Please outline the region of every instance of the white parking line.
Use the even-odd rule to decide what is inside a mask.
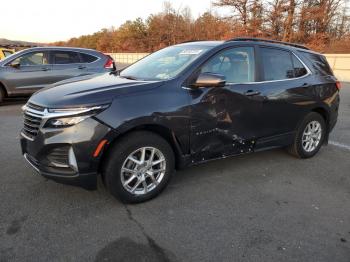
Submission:
[[[335,141],[329,141],[329,144],[342,148],[350,151],[350,145],[343,144]]]

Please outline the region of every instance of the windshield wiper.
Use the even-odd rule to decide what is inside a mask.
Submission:
[[[131,80],[138,80],[136,77],[132,76],[125,76],[119,75],[119,77]]]

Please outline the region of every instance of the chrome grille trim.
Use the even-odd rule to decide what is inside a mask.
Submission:
[[[21,133],[23,137],[32,141],[34,140],[34,139],[37,135],[39,131],[39,129],[42,123],[42,120],[45,114],[46,109],[40,106],[31,103],[27,103],[22,109],[23,109],[23,128]]]
[[[23,155],[25,159],[30,165],[31,166],[39,173],[40,173],[40,171],[37,166],[33,163],[32,162],[29,155],[26,153]]]
[[[27,105],[28,108],[32,109],[37,111],[44,112],[45,108],[41,106],[28,102]]]
[[[24,126],[28,126],[32,128],[39,128],[40,124],[41,123],[37,124],[33,124],[32,122],[29,121],[31,120],[24,119]]]

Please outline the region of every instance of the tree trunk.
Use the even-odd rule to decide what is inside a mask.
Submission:
[[[296,5],[295,0],[290,0],[290,5],[288,11],[288,15],[286,19],[284,24],[285,26],[285,28],[283,36],[283,41],[289,42],[291,41],[291,37],[293,29],[293,24],[295,9]]]

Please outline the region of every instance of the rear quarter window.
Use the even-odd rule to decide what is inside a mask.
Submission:
[[[304,66],[294,54],[293,53],[292,58],[294,69],[294,76],[297,77],[301,77],[307,74],[308,73],[306,68]]]
[[[91,63],[97,60],[98,58],[94,56],[88,54],[82,53],[80,53],[81,58],[83,63]]]
[[[67,51],[53,51],[52,53],[54,64],[69,64],[80,63],[80,59],[78,54],[77,52]]]
[[[328,75],[333,75],[332,69],[330,67],[325,57],[322,55],[306,52],[300,52],[303,56],[311,62],[311,65],[314,70],[315,71],[320,74],[323,75],[327,76]]]

